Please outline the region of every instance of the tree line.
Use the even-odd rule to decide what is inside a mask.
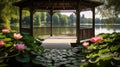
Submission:
[[[0,0],[0,29],[3,28],[9,28],[10,30],[10,25],[16,23],[18,23],[19,14],[18,7],[13,6],[12,3],[19,1],[21,0]],[[120,0],[115,0],[117,1],[111,0],[98,0],[104,3],[103,4],[103,5],[97,8],[101,15],[105,18],[108,18],[106,19],[102,19],[96,18],[95,20],[97,25],[98,24],[106,24],[106,21],[108,21],[108,23],[117,22],[115,23],[120,24],[120,20],[119,16],[120,12],[120,8],[117,8],[120,6],[119,2]],[[63,15],[59,13],[55,13],[52,18],[53,18],[53,26],[59,25],[60,26],[74,26],[76,21],[76,16],[73,14],[72,14],[69,16]],[[39,26],[49,26],[50,22],[50,17],[48,13],[42,12],[40,13],[35,13],[34,16],[34,25]],[[80,18],[81,20],[80,19],[81,24],[86,23],[84,24],[88,24],[92,22],[92,19],[90,18],[85,18],[83,14]],[[23,20],[23,24],[29,24],[29,13],[27,12],[23,12],[24,17]]]

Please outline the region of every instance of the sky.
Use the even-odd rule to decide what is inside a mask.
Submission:
[[[81,16],[83,13],[85,16],[85,18],[92,18],[92,12],[90,11],[84,11],[86,12],[81,12]],[[62,12],[61,14],[70,16],[70,14],[74,13],[72,12]],[[95,17],[97,18],[101,18],[99,14],[96,14]]]

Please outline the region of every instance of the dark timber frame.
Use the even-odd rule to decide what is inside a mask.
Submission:
[[[21,9],[19,10],[20,14],[20,21],[19,19],[20,25],[20,32],[26,32],[26,31],[30,33],[31,36],[33,36],[33,15],[35,11],[45,11],[49,13],[50,13],[51,18],[50,22],[51,20],[51,32],[50,36],[52,36],[52,16],[54,12],[52,11],[57,10],[76,10],[76,33],[77,39],[76,43],[80,43],[81,37],[80,39],[80,35],[81,35],[85,34],[80,32],[82,32],[80,28],[80,12],[85,11],[91,10],[93,14],[93,18],[92,29],[92,36],[95,36],[95,7],[96,7],[102,4],[102,3],[99,2],[95,0],[24,0],[17,2],[13,3],[13,5],[17,6]],[[22,10],[29,10],[30,12],[30,28],[28,29],[23,29],[21,25],[22,25]]]

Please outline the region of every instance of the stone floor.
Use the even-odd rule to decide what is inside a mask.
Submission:
[[[64,36],[54,36],[50,37],[43,38],[46,39],[42,42],[42,46],[45,48],[50,49],[56,48],[57,49],[61,48],[59,49],[71,48],[71,43],[75,43],[76,41],[76,37],[72,36],[71,37],[69,36],[70,37]]]
[[[41,46],[42,46],[47,49],[55,49],[53,48],[58,49],[62,49],[71,48],[71,43],[76,43],[76,37],[74,36],[54,36],[50,37],[44,37],[45,40],[43,41]],[[86,40],[84,40],[79,41],[82,42]],[[87,38],[87,40],[88,40],[88,39]]]

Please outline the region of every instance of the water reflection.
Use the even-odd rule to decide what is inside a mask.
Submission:
[[[76,34],[76,28],[74,27],[53,27],[52,29],[54,30],[52,31],[53,35],[58,36],[58,35],[62,35],[65,36],[63,35],[68,36],[75,36]],[[99,34],[100,33],[109,33],[116,32],[120,32],[120,25],[96,25],[95,28],[95,35]],[[40,36],[45,36],[43,35],[47,36],[45,35],[49,36],[51,32],[50,29],[50,27],[34,27],[34,35],[35,37]],[[89,25],[81,25],[81,27],[87,27],[91,28],[93,26]],[[18,31],[18,28],[16,28],[12,26],[12,28],[11,26],[12,30],[16,30],[17,29]]]
[[[75,36],[76,34],[76,28],[74,27],[54,27],[53,26],[52,31],[53,29],[52,34],[55,36],[63,35],[68,36]],[[42,36],[46,35],[44,36],[49,35],[50,35],[51,31],[50,32],[50,27],[34,27],[34,36],[40,36],[38,35]]]
[[[120,25],[96,25],[95,28],[95,33],[96,35],[100,33],[107,33],[120,32]]]

